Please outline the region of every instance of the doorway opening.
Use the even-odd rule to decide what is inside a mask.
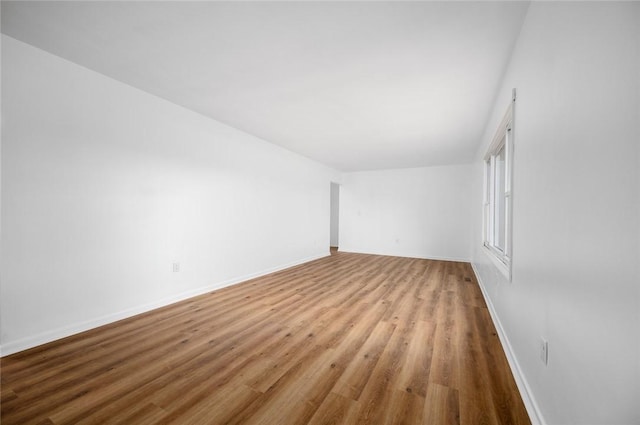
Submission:
[[[340,185],[331,181],[330,194],[330,252],[333,253],[338,250],[339,242],[339,205]]]

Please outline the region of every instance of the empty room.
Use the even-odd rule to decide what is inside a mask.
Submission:
[[[524,1],[1,1],[0,286],[0,422],[4,424],[426,424],[640,425],[640,2]]]

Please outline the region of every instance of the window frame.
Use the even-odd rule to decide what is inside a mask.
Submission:
[[[514,138],[513,117],[515,98],[515,90],[514,88],[512,100],[501,122],[483,159],[484,182],[483,193],[483,230],[482,239],[484,251],[500,271],[511,281],[513,247],[512,242],[513,182],[513,164]],[[504,148],[505,157],[504,164],[504,213],[503,222],[500,224],[497,197],[497,177],[498,170],[496,158]],[[504,229],[504,249],[499,248],[499,241],[496,241],[496,223]]]

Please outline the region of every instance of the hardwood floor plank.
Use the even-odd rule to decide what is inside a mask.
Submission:
[[[460,318],[457,323],[458,330],[456,347],[457,373],[457,389],[459,389],[461,425],[500,423],[497,413],[494,409],[493,402],[488,384],[490,381],[489,376],[491,372],[487,370],[483,352],[481,348],[480,338],[477,334],[477,328],[472,321],[473,315],[472,309],[457,305],[456,309]]]
[[[216,291],[0,359],[1,383],[0,421],[4,424],[309,424],[530,424],[472,269],[465,263],[332,252],[331,256]]]
[[[406,351],[406,356],[403,360],[400,369],[396,385],[396,389],[418,395],[422,397],[426,397],[427,389],[431,366],[434,340],[435,328],[434,324],[421,321],[417,321],[415,329]]]
[[[446,425],[459,425],[460,423],[458,392],[448,387],[432,383],[428,387],[424,408],[423,419],[423,425],[437,424]]]
[[[329,393],[333,385],[342,371],[334,366],[332,361],[335,354],[333,349],[316,351],[315,353],[289,369],[285,375],[265,393],[265,402],[245,423],[259,425],[293,423],[303,424],[309,422],[320,405],[313,400],[324,400]]]
[[[361,406],[361,409],[357,424],[376,423],[384,423],[388,410],[392,393],[395,389],[394,383],[397,378],[397,374],[401,366],[402,359],[405,355],[408,345],[407,341],[414,328],[406,325],[399,327],[397,326],[388,342],[358,400]]]
[[[456,323],[460,320],[456,314],[456,304],[454,291],[441,291],[435,317],[436,326],[433,343],[434,347],[430,371],[429,382],[451,387],[458,388],[456,369],[458,368],[456,344],[459,331]]]
[[[130,408],[124,411],[120,411],[115,414],[110,416],[108,420],[124,424],[151,425],[164,422],[167,412],[152,403],[141,406],[142,407],[136,406],[134,409]],[[92,417],[89,420],[77,422],[78,425],[89,424],[96,424],[96,418]]]
[[[191,409],[183,413],[164,418],[162,422],[164,424],[186,425],[211,424],[226,424],[243,413],[243,405],[251,403],[264,395],[244,385],[229,385],[228,387],[212,393],[200,403],[196,405]]]
[[[341,396],[332,392],[329,393],[310,420],[308,425],[329,425],[350,424],[355,422],[359,409],[359,405],[356,401]]]
[[[407,389],[403,390],[392,389],[390,391],[391,395],[389,405],[390,408],[385,410],[384,424],[395,425],[410,425],[421,424],[422,420],[425,401],[424,397],[415,394]]]
[[[372,331],[367,340],[353,358],[337,382],[332,391],[346,398],[350,398],[353,400],[358,400],[366,384],[369,380],[372,372],[396,327],[396,325],[391,323],[380,321]]]

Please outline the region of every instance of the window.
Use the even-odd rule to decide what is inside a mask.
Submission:
[[[511,266],[512,248],[511,244],[512,188],[513,140],[513,101],[509,107],[484,158],[484,211],[483,242],[485,250],[496,265],[510,281],[511,278]],[[515,102],[515,89],[512,96]]]

